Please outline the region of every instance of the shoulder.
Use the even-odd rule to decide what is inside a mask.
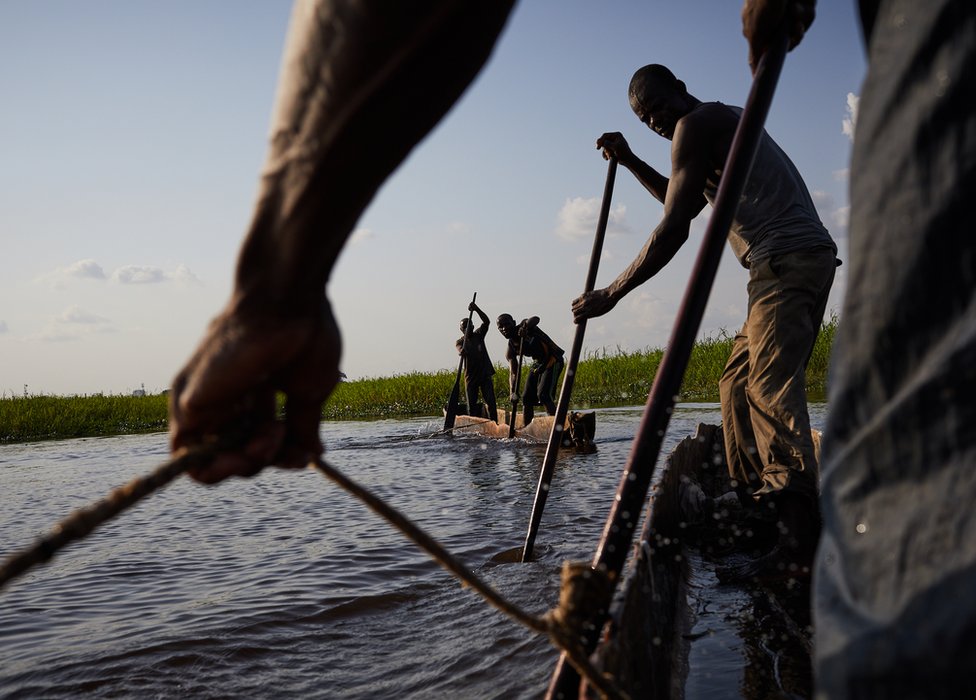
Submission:
[[[726,153],[739,122],[739,114],[732,108],[719,102],[711,102],[701,104],[677,122],[672,142],[672,157],[681,163],[698,158],[707,158],[714,154]]]
[[[702,103],[678,121],[675,130],[674,141],[693,139],[698,140],[711,140],[721,133],[730,129],[734,132],[739,120],[739,116],[733,109],[726,105],[716,102]]]

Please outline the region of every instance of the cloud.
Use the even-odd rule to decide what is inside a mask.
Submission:
[[[667,308],[660,298],[656,297],[645,291],[641,291],[636,295],[628,299],[626,303],[631,315],[633,323],[639,328],[653,330],[667,329],[670,325],[673,314],[671,309]]]
[[[599,217],[601,202],[600,198],[587,198],[578,197],[566,199],[557,216],[556,236],[571,241],[589,238],[594,236]],[[608,219],[608,235],[624,234],[632,232],[625,221],[626,211],[626,205],[619,204],[611,207]]]
[[[822,190],[814,190],[810,193],[815,206],[822,217],[822,212],[832,210],[834,207],[834,200],[831,194]]]
[[[180,264],[172,275],[172,279],[178,283],[203,286],[203,283],[189,268],[184,265]]]
[[[842,131],[853,141],[856,124],[859,101],[859,96],[848,92],[847,99],[846,109],[848,116],[842,120]]]
[[[3,320],[0,320],[0,334],[4,334],[8,332],[8,327],[7,323]]]
[[[100,265],[94,259],[86,259],[75,262],[63,270],[67,276],[73,277],[93,279],[105,279],[106,275]]]
[[[86,336],[96,334],[112,333],[116,332],[109,319],[90,312],[77,305],[71,305],[58,315],[50,319],[44,328],[37,334],[27,337],[26,340],[50,343],[72,342],[80,340]]]
[[[108,323],[109,319],[95,315],[87,311],[76,305],[72,305],[64,310],[56,319],[57,322],[64,324],[71,324],[94,325],[104,323]]]
[[[128,265],[116,269],[112,275],[112,281],[123,284],[155,284],[163,282],[167,280],[167,275],[161,268],[153,266]]]
[[[831,221],[835,227],[845,230],[848,228],[850,212],[850,206],[846,206],[835,209],[831,216]]]
[[[374,238],[375,236],[372,230],[367,228],[356,228],[350,236],[349,243],[354,245],[370,239]]]
[[[811,194],[819,215],[836,241],[845,237],[849,218],[850,206],[837,206],[833,196],[823,191],[815,190]]]
[[[28,337],[27,341],[38,341],[48,343],[73,342],[80,339],[79,334],[60,331],[55,328],[50,327],[43,330],[38,334]]]
[[[834,180],[840,182],[845,182],[849,180],[849,168],[844,168],[833,171],[832,175]]]
[[[52,272],[41,275],[36,281],[51,283],[53,287],[60,289],[64,287],[66,281],[70,279],[82,279],[105,280],[106,276],[101,266],[94,259],[84,259],[75,262],[65,267],[58,268]]]
[[[84,259],[40,276],[37,280],[50,282],[56,289],[63,289],[68,279],[88,279],[104,281],[109,280],[122,284],[153,284],[171,281],[183,284],[193,284],[202,285],[202,281],[183,264],[178,265],[173,273],[169,273],[156,266],[128,265],[117,268],[109,278],[101,266],[94,259]]]

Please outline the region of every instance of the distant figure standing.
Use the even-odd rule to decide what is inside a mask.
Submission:
[[[555,415],[556,411],[554,396],[554,388],[564,366],[564,351],[544,332],[538,327],[539,317],[533,316],[516,325],[513,317],[508,314],[501,314],[496,321],[500,332],[508,341],[506,356],[510,366],[510,392],[513,403],[518,400],[518,386],[516,386],[517,364],[521,346],[522,354],[533,359],[533,364],[529,371],[522,397],[523,407],[523,424],[527,425],[533,420],[535,405],[544,405],[549,415]]]
[[[482,322],[477,329],[471,330],[471,325],[468,318],[461,318],[460,329],[463,335],[456,342],[457,351],[463,358],[465,393],[469,415],[475,415],[479,390],[482,396],[490,418],[498,423],[497,406],[493,383],[494,368],[487,351],[485,340],[490,324],[489,318],[474,302],[470,302],[469,310],[478,314]]]

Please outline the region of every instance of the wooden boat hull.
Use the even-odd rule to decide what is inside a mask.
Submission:
[[[775,537],[775,519],[765,524],[755,520],[755,510],[736,510],[725,462],[721,427],[699,425],[695,436],[684,439],[667,458],[659,481],[653,488],[641,536],[626,578],[617,590],[603,638],[594,656],[600,668],[615,679],[616,686],[635,698],[734,697],[812,697],[809,578],[785,578],[781,582],[720,584],[715,575],[716,566],[766,547]],[[813,434],[819,460],[819,434]],[[718,507],[701,507],[707,498]]]
[[[562,447],[588,451],[594,449],[595,415],[594,411],[569,411],[564,426]],[[493,438],[509,438],[509,412],[499,408],[498,413],[498,424],[488,418],[460,414],[456,416],[453,430],[453,434],[473,434]],[[515,415],[515,438],[541,443],[548,443],[554,420],[554,416],[544,415],[537,416],[527,425],[523,425],[522,415]]]

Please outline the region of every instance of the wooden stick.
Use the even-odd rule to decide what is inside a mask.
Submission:
[[[465,336],[462,342],[462,353],[459,362],[454,385],[450,394],[448,403],[445,414],[444,430],[448,431],[453,428],[456,416],[459,398],[459,389],[464,359],[463,351],[465,342],[469,334],[474,311],[469,309],[468,325],[465,331]],[[471,304],[475,304],[477,292],[474,292]],[[473,407],[468,407],[469,413]]]
[[[641,514],[673,408],[703,315],[728,233],[753,162],[787,51],[787,37],[784,33],[761,59],[734,137],[701,248],[690,278],[668,346],[658,370],[592,565],[594,569],[604,570],[615,588],[628,554],[633,534]],[[546,697],[578,697],[579,676],[562,655],[557,665]],[[594,617],[595,624],[586,634],[584,649],[588,655],[594,650],[609,612],[604,610]]]
[[[521,557],[521,562],[527,562],[532,554],[534,543],[549,492],[557,454],[562,441],[563,432],[586,328],[586,319],[577,323],[569,363],[565,372],[559,400],[543,463],[540,474],[529,525]],[[602,204],[583,293],[590,292],[594,289],[608,221],[617,164],[616,158],[610,158]]]

